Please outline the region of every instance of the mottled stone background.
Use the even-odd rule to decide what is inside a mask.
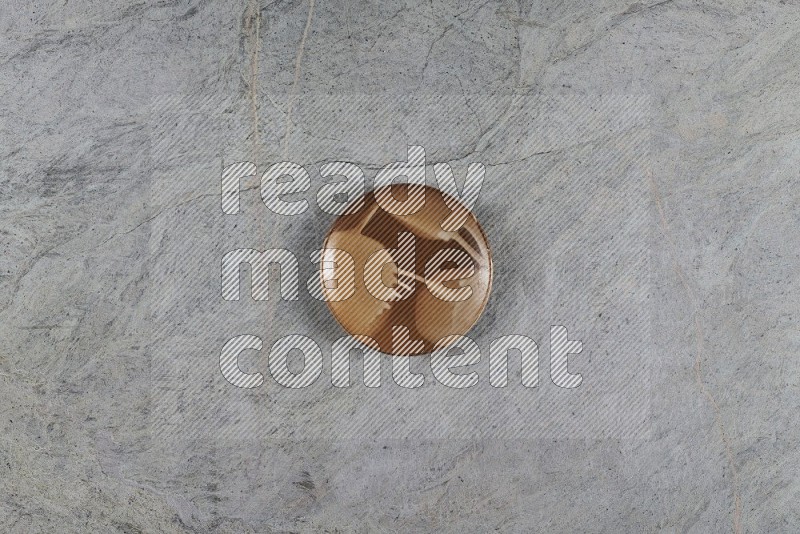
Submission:
[[[0,3],[0,375],[0,530],[12,532],[367,532],[381,531],[552,532],[800,532],[798,308],[800,288],[800,176],[800,7],[796,2],[692,1],[369,3],[323,2],[69,2]],[[476,209],[501,258],[497,275],[507,277],[476,330],[481,339],[518,332],[544,343],[546,331],[523,332],[525,325],[546,325],[568,312],[554,296],[577,285],[619,283],[614,271],[563,268],[544,259],[528,272],[524,239],[546,225],[545,212],[569,218],[576,190],[559,186],[552,169],[602,168],[590,185],[612,198],[615,191],[634,191],[628,204],[607,202],[609,220],[623,223],[627,209],[645,210],[649,240],[646,295],[638,305],[595,289],[578,308],[587,314],[606,299],[617,318],[638,312],[652,321],[646,335],[634,337],[646,373],[640,412],[620,404],[620,413],[644,416],[636,431],[561,435],[550,428],[532,435],[388,432],[319,435],[326,407],[340,415],[364,388],[336,397],[323,387],[296,396],[285,413],[296,429],[219,435],[219,418],[198,419],[197,392],[213,410],[240,394],[241,416],[254,418],[282,396],[263,389],[248,398],[212,372],[216,347],[238,332],[269,336],[245,316],[223,317],[202,308],[212,303],[158,284],[179,272],[205,276],[219,253],[201,239],[229,231],[201,214],[219,212],[218,175],[228,158],[253,159],[263,166],[284,156],[314,168],[323,159],[351,156],[371,172],[403,155],[409,125],[320,133],[322,96],[413,102],[413,95],[442,95],[443,133],[430,153],[434,161],[452,161],[458,176],[473,159],[487,163],[487,192]],[[634,143],[600,121],[573,146],[525,132],[526,112],[503,104],[510,94],[535,101],[637,98],[644,135]],[[286,246],[303,258],[331,219],[312,208],[304,218],[276,223],[245,194],[242,205],[264,220],[261,246]],[[278,305],[271,311],[281,324],[331,339],[338,330],[323,308]],[[585,386],[602,360],[590,344],[607,333],[599,320],[583,333]],[[631,158],[642,172],[617,173],[607,155],[642,145],[646,158]],[[164,380],[165,347],[179,347],[194,363]],[[559,241],[560,253],[574,254],[590,226]],[[215,121],[180,106],[183,101],[204,109],[225,103]],[[544,374],[536,399],[559,393]],[[503,173],[502,187],[492,187],[492,166]],[[216,342],[198,343],[197,324]],[[233,246],[255,246],[255,231]],[[520,302],[511,272],[531,306]],[[582,405],[575,417],[591,417],[591,406]],[[515,168],[517,155],[532,156]]]

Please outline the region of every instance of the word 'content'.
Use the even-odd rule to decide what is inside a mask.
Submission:
[[[309,387],[319,379],[324,368],[322,350],[316,342],[309,337],[295,334],[282,337],[273,344],[268,359],[268,369],[276,383],[286,388],[299,389]],[[481,363],[481,352],[477,344],[467,336],[449,336],[439,341],[430,358],[430,366],[433,376],[439,384],[456,389],[465,389],[476,385],[479,381],[478,372],[468,367]],[[521,335],[506,335],[491,341],[489,353],[489,382],[492,387],[501,388],[508,386],[508,353],[519,352],[521,383],[525,388],[536,388],[539,384],[539,351],[537,343],[531,338]],[[350,387],[350,357],[356,349],[363,354],[363,379],[365,387],[374,388],[381,387],[382,355],[375,340],[365,336],[348,336],[340,338],[333,343],[331,351],[331,385],[338,388]],[[263,343],[260,337],[252,335],[242,335],[230,339],[223,347],[220,358],[220,370],[227,381],[234,386],[248,389],[260,387],[265,381],[261,372],[247,373],[239,365],[240,355],[248,350],[261,351]],[[582,383],[582,375],[567,372],[568,355],[582,352],[582,341],[568,339],[566,326],[552,326],[550,332],[550,376],[553,383],[560,388],[573,389]],[[400,387],[414,389],[424,385],[425,375],[411,371],[411,361],[417,358],[391,358],[393,382]],[[398,345],[407,346],[414,343],[405,327],[394,327],[393,337]],[[293,351],[301,355],[302,365],[296,366],[294,371],[290,369],[289,358]]]

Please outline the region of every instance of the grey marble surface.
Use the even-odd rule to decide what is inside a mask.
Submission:
[[[488,532],[800,532],[799,372],[800,201],[800,6],[793,2],[510,2],[392,3],[213,1],[140,3],[71,1],[0,4],[0,376],[0,530],[11,532]],[[449,161],[460,175],[471,160],[487,163],[486,185],[476,209],[496,252],[498,286],[474,334],[482,349],[496,336],[519,332],[543,341],[549,322],[563,320],[585,344],[583,389],[564,400],[545,374],[538,390],[508,389],[510,404],[531,390],[542,418],[511,417],[515,432],[492,432],[481,415],[479,432],[464,435],[464,421],[499,398],[490,388],[462,392],[471,410],[455,413],[443,408],[458,401],[434,391],[413,398],[391,387],[369,398],[364,387],[338,392],[322,385],[292,396],[271,386],[245,392],[228,385],[214,366],[224,339],[236,334],[308,333],[324,346],[341,333],[322,307],[309,302],[226,308],[213,295],[221,251],[238,246],[284,246],[303,258],[316,244],[332,218],[313,208],[299,219],[270,218],[253,189],[242,193],[244,233],[219,211],[219,176],[223,164],[250,158],[262,166],[285,157],[314,168],[323,160],[350,157],[370,173],[401,156],[411,137],[423,138],[431,161]],[[359,410],[364,397],[406,417],[370,428],[371,412]],[[647,262],[617,265],[609,255],[645,247]],[[615,328],[644,316],[650,324],[625,337]],[[327,416],[348,420],[350,432],[338,432]],[[628,382],[608,382],[617,369]]]

